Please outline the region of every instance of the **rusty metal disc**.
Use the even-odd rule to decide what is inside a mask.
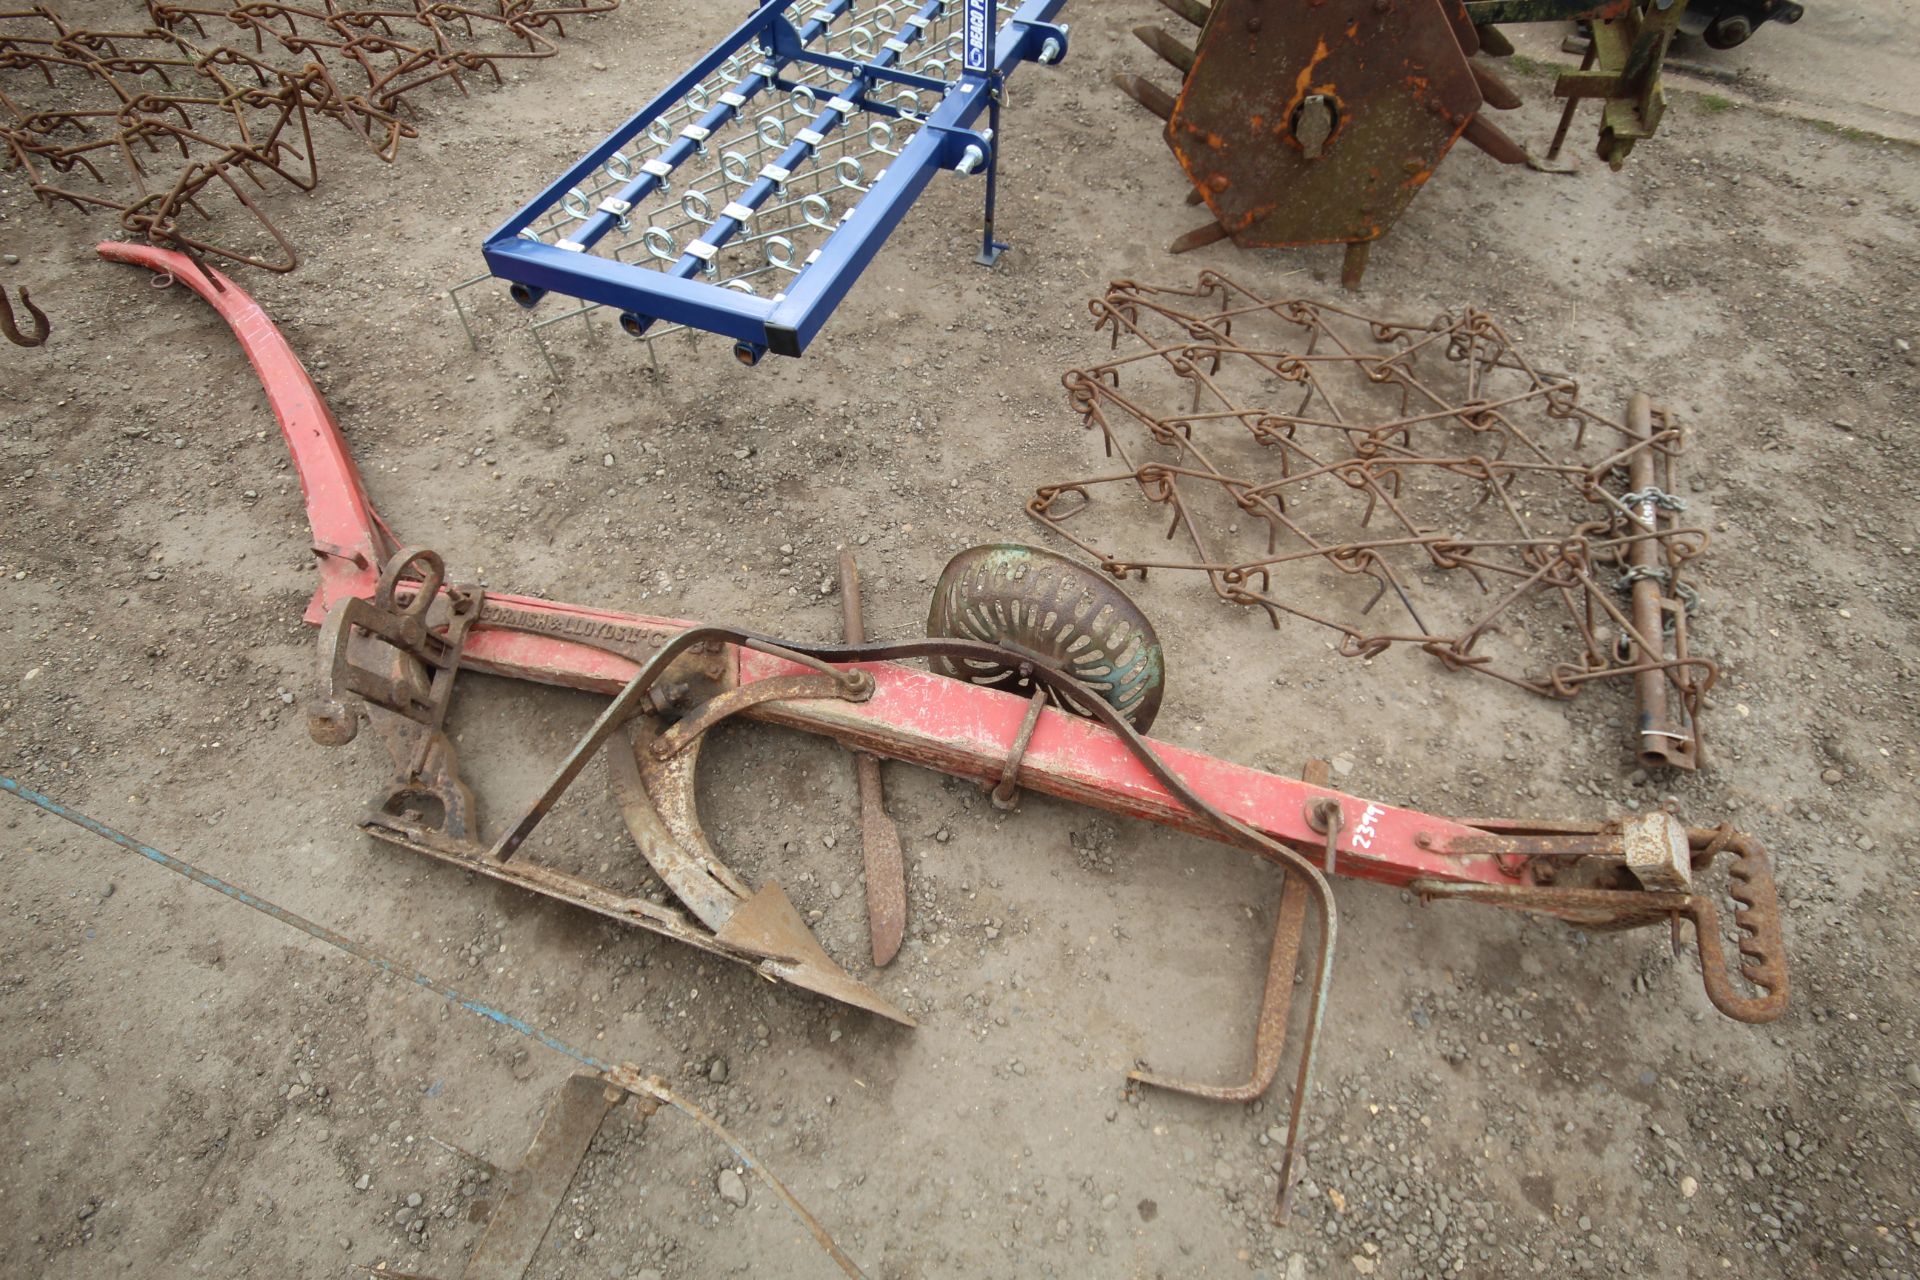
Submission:
[[[1461,38],[1473,34],[1458,0],[1316,0],[1311,4],[1274,5],[1268,0],[1219,0],[1213,6],[1165,131],[1166,140],[1222,228],[1241,248],[1374,240],[1400,215],[1477,112],[1483,99]]]
[[[1085,566],[1053,552],[1020,544],[987,544],[962,551],[948,563],[936,587],[928,621],[929,636],[978,640],[996,644],[1068,673],[1091,688],[1142,732],[1149,728],[1160,706],[1165,682],[1163,651],[1152,625],[1118,585]],[[1011,664],[935,658],[930,666],[940,674],[1025,695],[1035,686]],[[1086,715],[1068,701],[1065,709]]]

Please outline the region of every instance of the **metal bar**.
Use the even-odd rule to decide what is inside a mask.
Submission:
[[[520,1280],[532,1262],[593,1139],[613,1106],[628,1095],[594,1074],[577,1073],[569,1077],[553,1099],[520,1167],[511,1174],[504,1196],[490,1216],[482,1236],[462,1271],[461,1280]]]
[[[873,963],[880,968],[892,962],[903,940],[907,906],[903,849],[897,827],[885,810],[883,785],[878,759],[867,752],[852,752],[860,807],[865,888]],[[865,641],[858,569],[851,549],[843,548],[841,555],[841,590],[843,606],[843,636],[851,645]]]

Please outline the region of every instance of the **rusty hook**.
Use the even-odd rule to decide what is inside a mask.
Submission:
[[[31,333],[23,333],[19,327],[4,288],[0,288],[0,331],[14,345],[27,348],[42,346],[50,336],[51,326],[46,314],[31,301],[28,290],[21,286],[19,293],[21,303],[34,320]]]

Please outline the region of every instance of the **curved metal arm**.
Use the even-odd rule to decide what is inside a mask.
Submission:
[[[305,614],[307,622],[318,624],[337,600],[372,595],[381,570],[398,546],[368,499],[337,422],[307,371],[261,307],[224,275],[178,252],[109,240],[96,247],[103,259],[149,268],[163,280],[186,285],[208,303],[230,327],[256,371],[281,429],[303,491],[322,581]]]
[[[1750,997],[1735,991],[1728,977],[1717,911],[1711,899],[1695,894],[1687,913],[1694,923],[1706,994],[1717,1009],[1730,1018],[1753,1024],[1772,1022],[1783,1014],[1790,996],[1777,892],[1770,863],[1761,844],[1726,827],[1714,831],[1689,833],[1691,840],[1705,842],[1699,861],[1707,864],[1722,850],[1734,852],[1734,859],[1728,866],[1729,894],[1737,904],[1732,917],[1741,935],[1738,941],[1740,978],[1765,994]]]

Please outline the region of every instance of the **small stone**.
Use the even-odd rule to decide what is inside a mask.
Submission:
[[[0,260],[9,266],[15,266],[19,264],[21,260],[17,254],[7,253],[0,256]]]
[[[1136,1208],[1139,1216],[1143,1222],[1151,1222],[1157,1217],[1159,1210],[1157,1202],[1151,1199],[1143,1199],[1138,1202]]]
[[[1355,768],[1355,763],[1352,759],[1342,755],[1335,755],[1330,762],[1334,774],[1343,777],[1349,776]]]
[[[1355,1254],[1350,1259],[1351,1264],[1356,1272],[1361,1275],[1370,1275],[1374,1273],[1376,1265],[1374,1260],[1363,1255]]]
[[[726,1168],[719,1173],[716,1180],[716,1189],[721,1198],[737,1207],[744,1207],[748,1201],[748,1191],[743,1179],[733,1168]]]
[[[941,844],[948,843],[952,838],[950,830],[946,827],[942,827],[936,831],[934,837],[936,841]]]
[[[416,1192],[407,1194],[405,1201],[408,1208],[419,1208],[423,1203],[423,1196]]]
[[[1830,784],[1837,784],[1843,780],[1844,774],[1837,768],[1826,768],[1820,775],[1823,782]]]
[[[610,452],[603,454],[603,466],[609,468],[615,465],[615,456]]]
[[[729,1067],[726,1058],[716,1057],[711,1064],[708,1073],[709,1080],[713,1083],[725,1084],[729,1077]]]
[[[371,1184],[371,1175],[363,1172],[353,1184],[356,1190],[365,1191],[369,1189]]]
[[[1910,1063],[1905,1067],[1904,1075],[1907,1083],[1914,1088],[1920,1088],[1920,1063]]]
[[[1689,1174],[1681,1179],[1680,1187],[1683,1197],[1691,1198],[1697,1193],[1699,1186],[1698,1180]]]

